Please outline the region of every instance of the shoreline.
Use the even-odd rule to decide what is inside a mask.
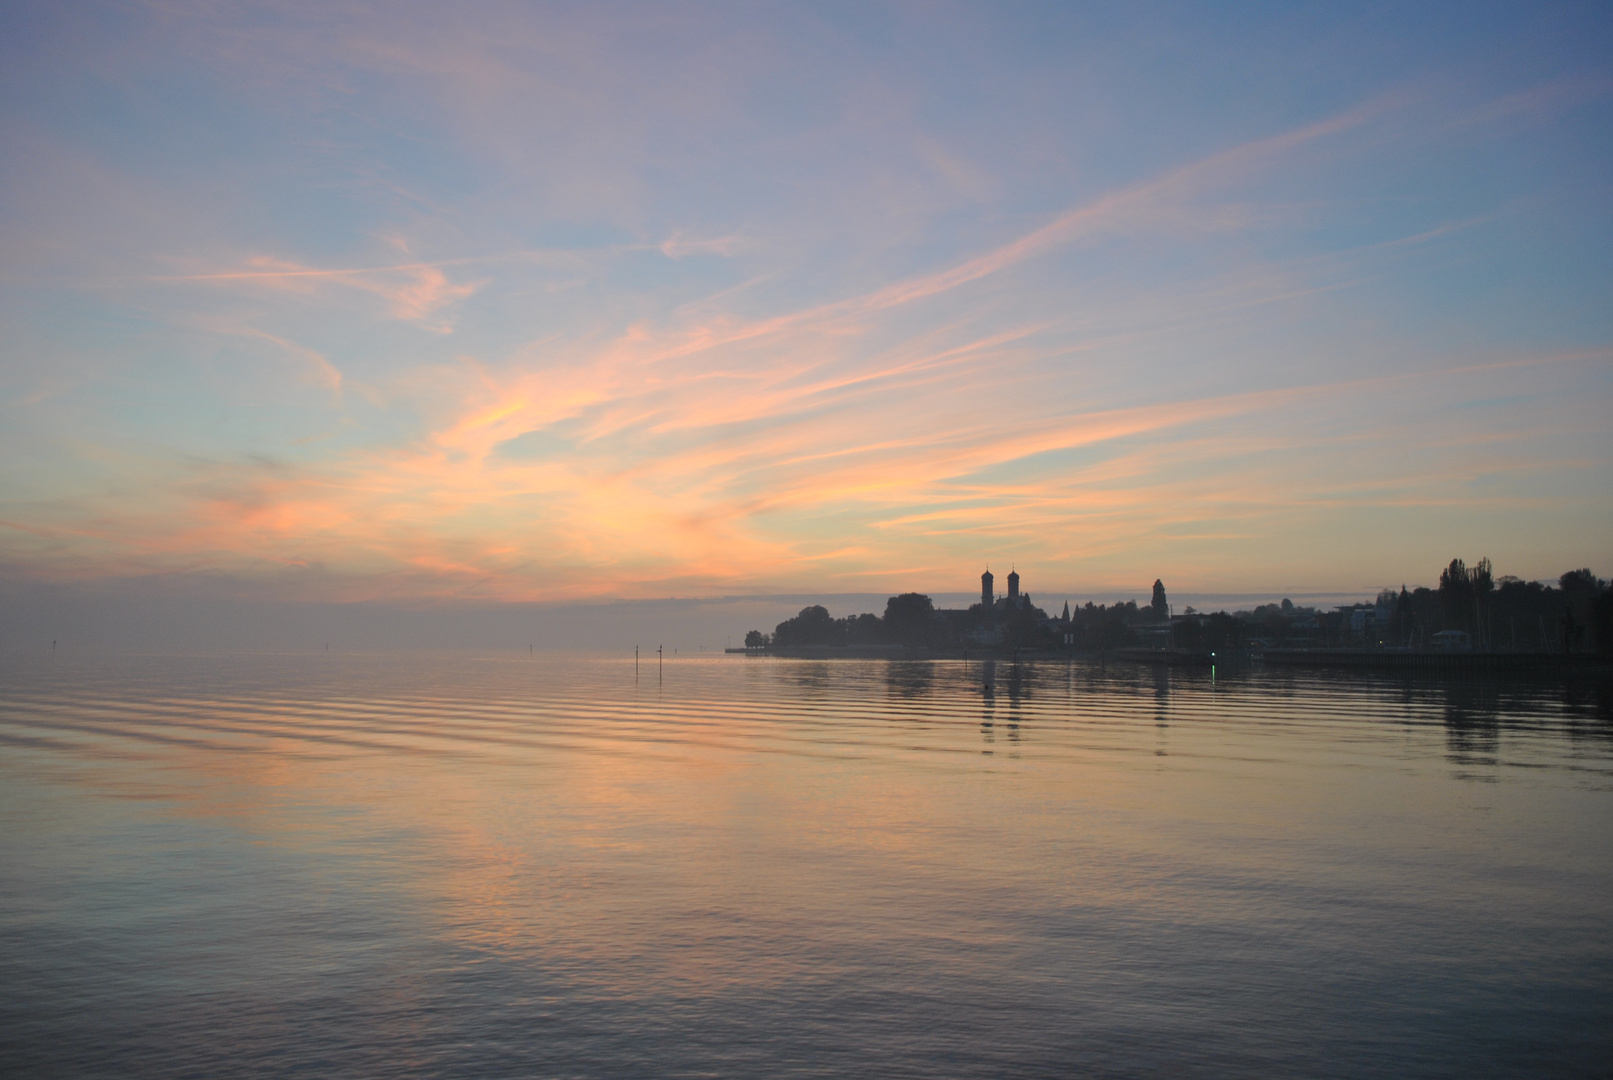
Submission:
[[[1613,656],[1596,653],[1540,653],[1274,649],[1215,652],[1166,649],[1125,648],[1101,652],[1078,652],[1058,650],[941,649],[896,645],[860,645],[856,646],[802,646],[787,648],[727,648],[725,653],[753,658],[807,659],[880,659],[906,661],[967,660],[993,661],[1076,660],[1091,662],[1120,662],[1167,666],[1258,666],[1360,670],[1536,673],[1613,669]]]

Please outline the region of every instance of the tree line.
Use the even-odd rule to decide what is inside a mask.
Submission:
[[[1441,572],[1437,589],[1422,587],[1395,595],[1388,629],[1392,644],[1419,645],[1441,629],[1468,632],[1476,648],[1579,651],[1593,647],[1601,651],[1613,651],[1613,589],[1586,567],[1561,574],[1555,586],[1510,576],[1495,578],[1489,558],[1481,558],[1472,568],[1456,557]]]
[[[930,596],[917,593],[906,593],[888,598],[885,611],[881,617],[871,613],[835,618],[820,604],[803,608],[799,614],[778,624],[771,636],[752,629],[745,635],[746,648],[770,647],[787,648],[824,645],[894,644],[933,647],[947,644],[946,627]]]
[[[1046,650],[1069,647],[1084,651],[1100,651],[1136,643],[1133,625],[1154,619],[1153,610],[1130,601],[1108,605],[1088,603],[1054,619],[1029,601],[984,616],[979,602],[964,610],[937,610],[929,596],[918,593],[907,593],[889,598],[883,615],[868,613],[835,618],[821,605],[806,606],[797,615],[778,624],[771,635],[753,629],[745,635],[746,648],[794,648],[809,646],[895,645],[924,648],[956,648],[968,645],[970,631],[989,623],[1000,635],[1003,647]]]
[[[978,603],[966,610],[937,610],[928,595],[913,592],[890,597],[882,615],[867,613],[835,618],[822,605],[811,605],[778,625],[771,635],[753,629],[744,636],[747,648],[823,646],[894,645],[927,648],[953,648],[969,644],[971,632],[988,623],[999,633],[1003,647],[1095,653],[1152,641],[1190,650],[1266,646],[1370,646],[1428,648],[1440,631],[1457,630],[1468,634],[1475,648],[1528,651],[1613,651],[1613,589],[1586,567],[1562,574],[1554,585],[1495,575],[1488,557],[1470,566],[1457,557],[1441,570],[1438,586],[1382,591],[1374,602],[1326,611],[1283,602],[1259,606],[1251,611],[1200,613],[1191,608],[1172,620],[1163,582],[1155,580],[1151,602],[1141,607],[1132,600],[1110,605],[1087,602],[1052,617],[1028,601],[984,613]]]

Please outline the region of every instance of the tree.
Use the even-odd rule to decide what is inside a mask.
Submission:
[[[1530,582],[1508,575],[1498,579],[1495,594],[1488,603],[1493,613],[1497,641],[1504,641],[1508,647],[1541,651],[1549,650],[1556,641],[1556,628],[1560,626],[1563,610],[1561,591],[1537,582]]]
[[[884,637],[884,629],[880,619],[871,613],[865,613],[854,616],[848,616],[841,620],[844,627],[844,639],[849,644],[868,644],[881,641]]]
[[[885,633],[890,640],[906,644],[922,645],[931,643],[935,638],[937,629],[934,606],[930,596],[917,593],[909,593],[889,598],[883,619]]]
[[[1408,645],[1413,620],[1410,595],[1404,582],[1399,592],[1394,596],[1390,624],[1390,635],[1391,645],[1400,646]]]
[[[1443,621],[1446,628],[1470,630],[1477,641],[1489,644],[1487,637],[1489,602],[1495,590],[1491,561],[1484,556],[1470,569],[1459,559],[1453,559],[1440,576],[1439,594]]]
[[[1045,612],[1029,603],[1028,596],[1023,603],[1009,613],[1002,625],[1005,643],[1015,647],[1036,648],[1052,646],[1057,642],[1056,635],[1044,627],[1047,620]]]
[[[1596,641],[1597,648],[1604,653],[1613,653],[1613,589],[1604,588],[1599,596],[1592,602],[1590,612],[1590,622]]]
[[[768,636],[756,630],[751,630],[745,635],[744,644],[746,648],[758,648],[765,647],[768,643]]]
[[[1598,580],[1590,568],[1582,568],[1562,574],[1559,579],[1559,586],[1563,593],[1565,601],[1572,606],[1578,606],[1595,597],[1606,585]]]
[[[1471,604],[1473,592],[1469,573],[1465,564],[1460,558],[1454,558],[1446,569],[1441,572],[1438,592],[1444,621],[1447,628],[1471,629]]]
[[[1605,647],[1606,631],[1597,626],[1598,620],[1608,617],[1597,610],[1599,603],[1609,584],[1598,579],[1588,567],[1563,573],[1559,579],[1564,609],[1562,624],[1565,649],[1572,649],[1582,642],[1587,627],[1597,628],[1597,647]]]
[[[844,632],[844,626],[832,618],[822,605],[814,605],[803,609],[796,617],[777,624],[772,644],[782,647],[839,644]]]

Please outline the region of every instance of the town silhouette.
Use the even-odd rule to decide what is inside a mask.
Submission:
[[[964,609],[937,608],[929,595],[911,592],[890,597],[882,614],[864,613],[835,618],[823,605],[808,606],[767,633],[749,630],[741,653],[791,655],[1120,654],[1127,658],[1184,661],[1260,656],[1270,659],[1444,657],[1613,655],[1613,588],[1586,567],[1562,574],[1554,584],[1495,575],[1487,557],[1470,567],[1457,557],[1440,572],[1438,586],[1382,590],[1374,600],[1325,608],[1297,605],[1288,599],[1232,612],[1173,608],[1162,580],[1155,580],[1149,603],[1069,604],[1053,615],[1034,603],[1015,569],[1008,574],[1006,593],[998,595],[990,568],[981,575],[980,600]]]

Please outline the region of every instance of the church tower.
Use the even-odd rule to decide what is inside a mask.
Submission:
[[[983,613],[989,614],[994,606],[994,578],[988,567],[981,577],[981,601]]]
[[[1020,579],[1017,570],[1012,570],[1007,580],[1008,588],[1008,605],[1012,607],[1018,604],[1020,597],[1019,583]]]

